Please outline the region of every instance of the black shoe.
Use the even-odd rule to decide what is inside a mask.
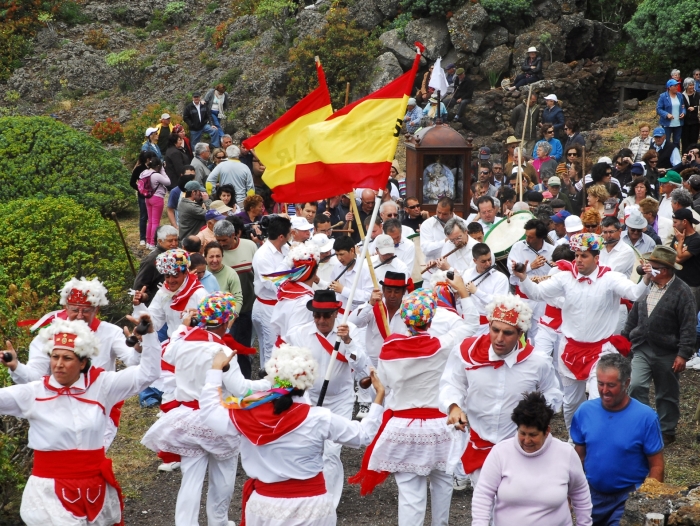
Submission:
[[[674,443],[676,439],[676,435],[666,434],[662,434],[663,441],[664,445],[664,447],[666,447]]]

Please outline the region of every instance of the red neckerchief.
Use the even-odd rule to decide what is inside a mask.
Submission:
[[[233,409],[229,410],[230,419],[239,432],[247,438],[253,445],[266,445],[297,429],[306,419],[310,410],[310,405],[301,403],[295,403],[287,410],[278,415],[274,413],[274,404],[266,403],[249,410],[241,410]]]
[[[185,282],[180,291],[172,299],[170,307],[172,310],[180,312],[184,311],[192,294],[203,287],[199,281],[194,275],[187,273]],[[167,290],[167,285],[164,285]]]
[[[505,364],[505,360],[490,361],[489,356],[489,348],[491,347],[490,336],[488,334],[477,337],[473,337],[465,339],[460,346],[460,350],[462,357],[467,364],[465,368],[468,370],[473,370],[485,367],[492,367],[496,370]],[[533,346],[528,343],[524,348],[519,346],[516,363],[520,363],[529,357],[534,350]]]
[[[386,340],[390,334],[387,331],[384,321],[385,318],[389,323],[389,317],[387,309],[383,301],[377,301],[372,307],[373,312],[378,329],[383,339]],[[382,316],[382,311],[384,312],[384,316]]]
[[[211,332],[199,327],[192,328],[188,328],[185,332],[183,338],[186,341],[190,341],[213,342],[222,344],[233,350],[238,354],[242,354],[249,355],[257,353],[257,349],[245,346],[236,341],[229,333],[225,334],[223,338]]]
[[[334,346],[330,344],[326,338],[322,335],[316,331],[316,336],[323,348],[324,348],[331,356],[334,350]],[[348,361],[346,357],[339,352],[337,355],[337,359],[342,362],[347,363]]]
[[[64,308],[63,310],[55,311],[48,313],[38,320],[26,320],[17,322],[17,326],[20,327],[31,325],[30,330],[32,332],[50,325],[56,318],[60,319],[67,320],[68,316],[66,311]],[[89,325],[89,328],[95,333],[100,324],[100,321],[96,316]]]
[[[304,286],[298,282],[291,281],[287,280],[278,288],[277,295],[278,300],[294,300],[306,296],[313,297],[314,293],[313,290],[308,287]]]
[[[409,336],[398,334],[394,334],[389,337],[383,345],[380,352],[379,359],[384,360],[409,359],[416,358],[427,358],[437,353],[441,347],[441,343],[439,339],[427,334],[423,334],[415,336]]]
[[[588,284],[592,284],[592,280],[586,276],[579,276],[579,274],[576,265],[572,262],[564,260],[560,260],[556,262],[557,268],[561,271],[571,272],[575,279],[580,282],[587,282]],[[597,278],[601,277],[606,273],[612,270],[608,267],[604,266],[597,266]]]
[[[57,393],[53,396],[45,398],[36,398],[37,403],[38,402],[48,401],[56,399],[61,396],[69,396],[77,400],[82,402],[99,406],[106,415],[105,407],[102,404],[95,400],[82,398],[78,395],[84,395],[104,370],[101,368],[91,367],[85,377],[85,387],[81,388],[69,387],[63,386],[59,388],[49,384],[50,376],[44,376],[43,379],[44,387],[48,390]]]

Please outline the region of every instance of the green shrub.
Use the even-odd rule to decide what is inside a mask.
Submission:
[[[174,1],[168,3],[163,13],[164,20],[165,19],[175,27],[180,27],[185,18],[186,14],[186,3],[183,1]]]
[[[281,43],[287,48],[290,46],[295,35],[295,22],[294,15],[298,4],[292,0],[260,0],[255,11],[255,15],[261,20],[267,22],[277,31],[277,35]]]
[[[420,17],[435,16],[442,17],[454,10],[462,3],[458,0],[401,0],[400,5],[402,12],[412,17]]]
[[[167,113],[171,115],[171,124],[182,124],[187,128],[184,124],[180,115],[174,110],[173,106],[168,106],[164,104],[157,103],[148,105],[144,108],[140,108],[132,111],[131,118],[124,127],[125,155],[127,162],[131,163],[135,162],[139,154],[141,147],[146,140],[144,134],[147,128],[156,126],[160,121],[160,117],[163,113]]]
[[[287,86],[287,95],[297,100],[302,98],[318,86],[314,56],[319,56],[327,78],[328,85],[331,95],[333,107],[337,109],[343,106],[347,81],[351,83],[351,87],[355,93],[365,92],[369,87],[369,79],[373,71],[374,58],[378,55],[381,47],[378,39],[367,31],[357,27],[355,22],[350,20],[347,8],[331,8],[327,16],[327,24],[319,35],[306,37],[298,42],[296,46],[289,51],[290,68],[289,72],[290,80]]]
[[[166,29],[166,23],[164,15],[162,11],[158,9],[154,9],[152,19],[146,27],[146,32],[158,31],[162,31]]]
[[[226,72],[219,80],[216,84],[223,83],[228,89],[232,89],[236,84],[242,75],[243,71],[240,67],[234,67]]]
[[[532,0],[481,0],[481,5],[489,14],[490,22],[497,23],[509,19],[516,20],[531,13],[533,3]]]
[[[392,29],[397,29],[398,35],[401,39],[405,39],[405,29],[408,24],[413,18],[410,13],[401,13],[390,23],[389,28]]]
[[[81,204],[105,213],[113,211],[120,212],[132,206],[132,191],[128,184],[130,175],[118,157],[104,149],[99,141],[60,122],[46,117],[8,117],[0,119],[0,156],[4,166],[0,173],[0,202],[29,197],[70,196]]]
[[[141,54],[137,49],[127,49],[117,53],[110,53],[105,57],[105,61],[108,66],[116,71],[119,78],[119,87],[121,91],[127,91],[134,86],[138,78],[137,74],[140,70],[139,65],[139,57]]]
[[[64,0],[60,2],[60,6],[57,14],[59,19],[70,25],[84,24],[90,22],[90,18],[84,13],[80,4],[72,0]]]

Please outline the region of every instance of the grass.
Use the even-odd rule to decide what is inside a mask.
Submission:
[[[622,148],[628,147],[630,140],[639,135],[639,127],[641,123],[645,123],[649,124],[652,130],[657,125],[658,119],[656,112],[656,102],[655,98],[651,97],[642,102],[639,109],[633,112],[626,112],[631,114],[630,118],[624,120],[616,126],[601,130],[594,131],[602,137],[602,144],[596,152],[597,157],[608,156],[612,158]]]

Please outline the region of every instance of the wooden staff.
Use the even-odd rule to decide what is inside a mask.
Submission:
[[[581,181],[582,187],[582,203],[581,214],[585,210],[586,204],[586,196],[585,181],[586,173],[585,175],[586,170],[585,165],[586,167],[585,158],[585,144],[582,148],[582,177]]]
[[[350,88],[350,82],[347,82],[346,86],[345,99],[345,104],[343,105],[347,106],[349,102]]]
[[[524,120],[522,133],[520,146],[518,149],[518,173],[519,195],[519,201],[523,201],[523,188],[522,165],[522,150],[524,146],[524,140],[527,123],[529,112],[529,106],[531,97],[532,85],[530,83],[526,104],[526,112]]]
[[[131,255],[119,224],[116,213],[112,211],[111,216],[115,223],[120,237],[127,256],[128,262],[131,269],[133,275],[136,276],[135,268],[132,260]]]
[[[457,246],[439,259],[443,259],[446,258],[459,250],[465,246],[464,243],[463,245]],[[435,261],[426,265],[426,266],[423,271],[424,272],[436,267],[438,264],[436,259]]]
[[[356,219],[359,234],[363,244],[369,244],[369,241],[365,238],[364,228],[360,220],[359,211],[356,203],[354,190],[350,192],[350,200],[353,213]],[[365,250],[366,258],[373,284],[374,288],[378,290],[381,290],[376,276],[369,252]],[[384,309],[379,309],[381,314],[383,323],[387,334],[391,333],[388,320]]]

